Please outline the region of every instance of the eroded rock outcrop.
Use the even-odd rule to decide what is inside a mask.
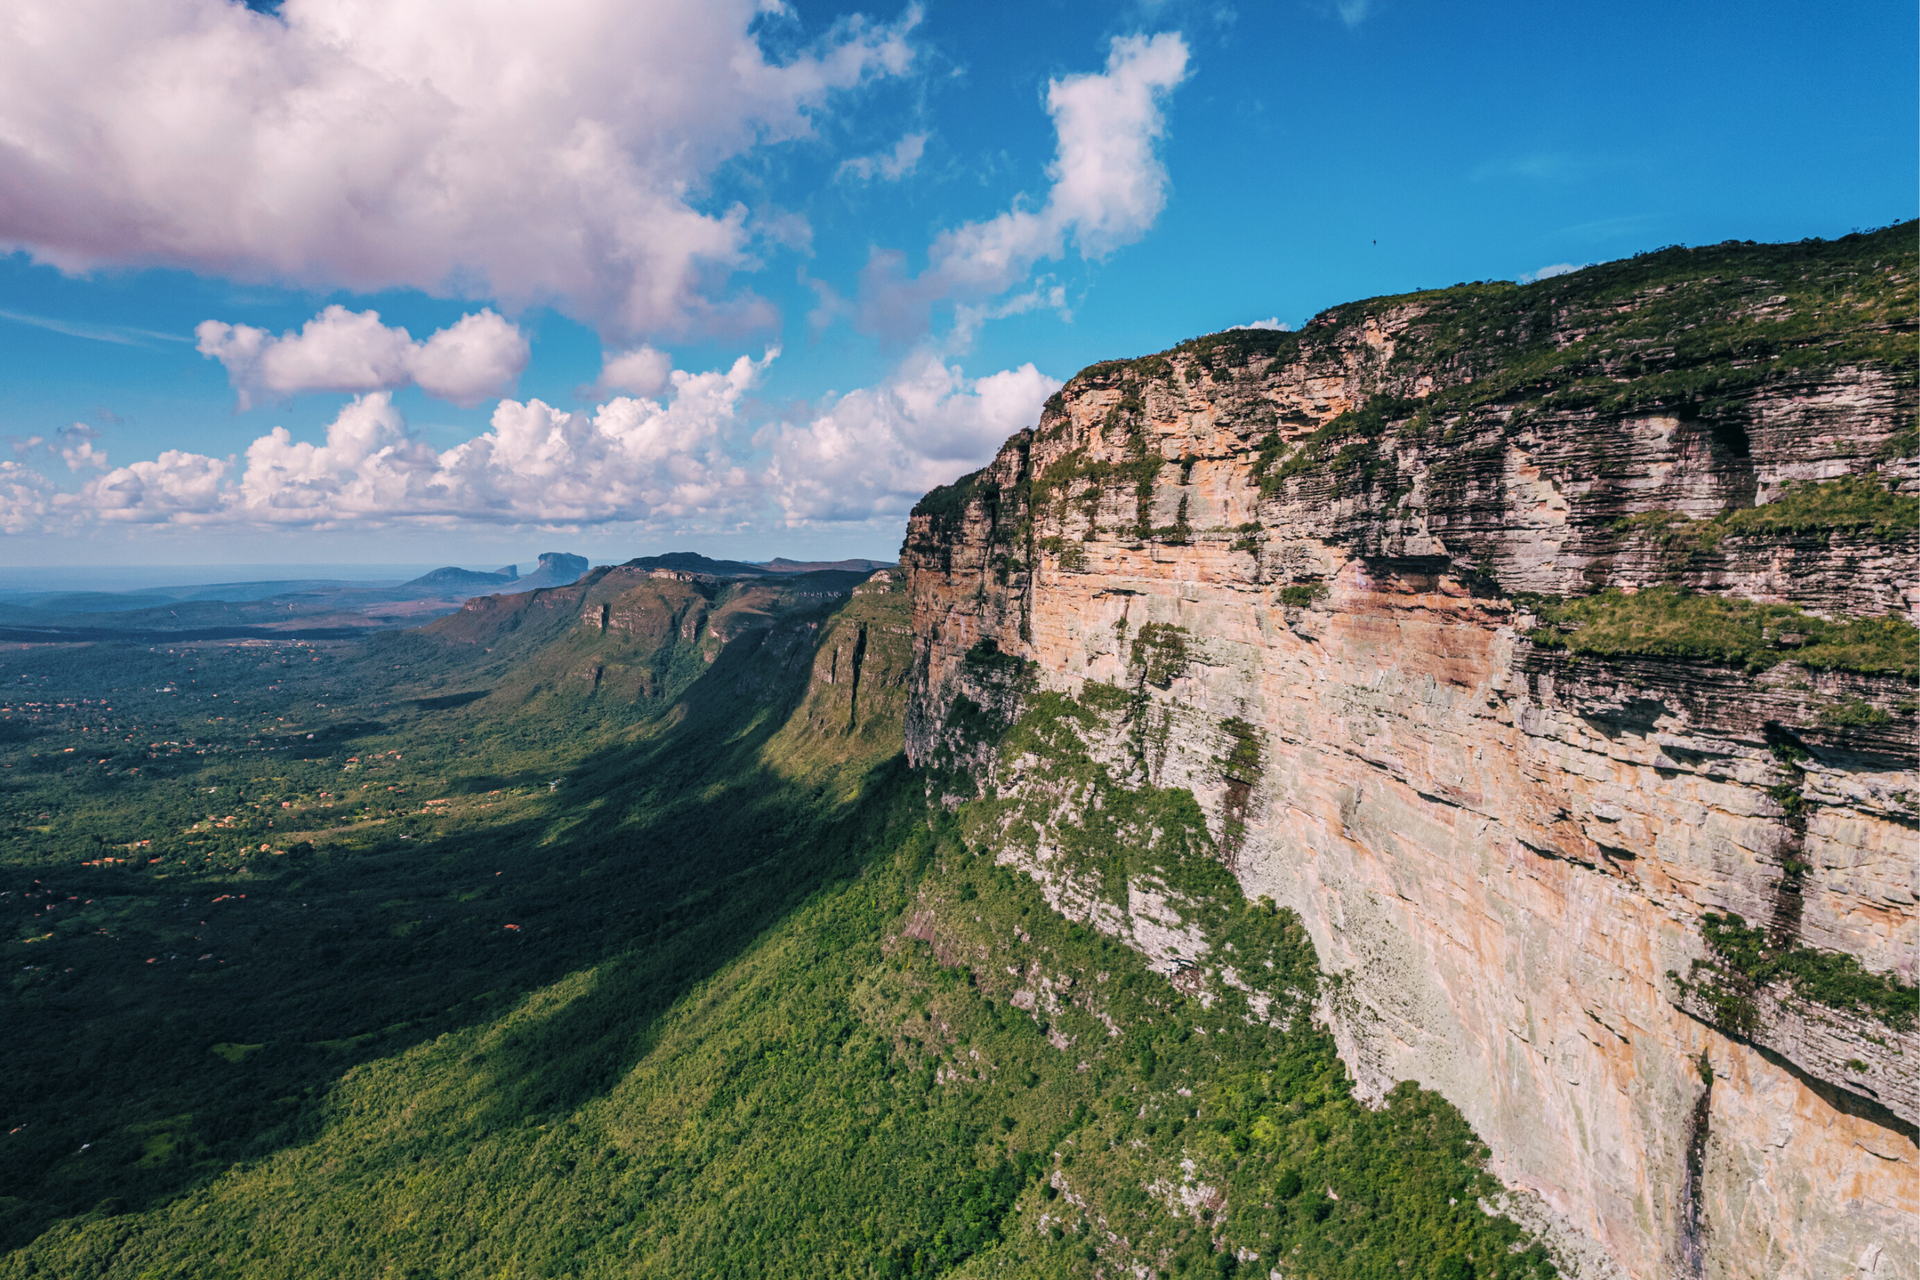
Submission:
[[[1914,256],[1912,226],[1825,245],[1673,251],[1528,286],[1470,286],[1336,309],[1299,334],[1232,333],[1084,371],[986,469],[922,501],[902,555],[916,608],[908,754],[954,766],[957,718],[999,714],[1040,688],[1102,704],[1151,785],[1191,789],[1244,892],[1296,910],[1339,984],[1322,1008],[1366,1092],[1414,1079],[1456,1103],[1494,1150],[1494,1167],[1520,1197],[1632,1276],[1910,1275],[1920,1253],[1916,1075],[1916,832],[1920,830],[1912,640],[1920,588],[1915,522]],[[1102,927],[1151,947],[1152,903]],[[1033,664],[1027,691],[982,657]]]

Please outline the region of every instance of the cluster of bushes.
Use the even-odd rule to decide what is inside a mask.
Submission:
[[[1175,624],[1147,623],[1136,632],[1129,646],[1130,666],[1140,672],[1140,678],[1156,688],[1165,689],[1185,671],[1190,661],[1187,630]]]
[[[1789,660],[1815,669],[1901,676],[1911,683],[1920,677],[1920,633],[1909,622],[1893,617],[1822,619],[1791,605],[1766,604],[1670,587],[1653,587],[1630,594],[1614,588],[1583,597],[1561,600],[1538,596],[1520,596],[1520,602],[1541,620],[1528,638],[1541,647],[1602,656],[1642,656],[1699,660],[1760,671]]]
[[[1379,444],[1394,424],[1410,421],[1425,408],[1420,402],[1382,393],[1347,411],[1311,433],[1289,442],[1276,431],[1262,442],[1254,457],[1253,471],[1264,497],[1276,494],[1292,477],[1324,470],[1343,481],[1366,487],[1388,466]]]
[[[1874,474],[1789,486],[1780,497],[1766,504],[1734,510],[1706,520],[1692,520],[1681,513],[1665,510],[1640,513],[1617,522],[1616,529],[1626,537],[1651,538],[1680,569],[1692,558],[1714,554],[1727,536],[1787,535],[1834,531],[1870,531],[1881,538],[1896,538],[1920,528],[1920,498],[1894,492]]]
[[[1853,955],[1818,950],[1795,941],[1781,941],[1735,914],[1706,913],[1700,922],[1711,958],[1695,961],[1685,979],[1674,979],[1706,1002],[1721,1025],[1737,1034],[1750,1036],[1761,1030],[1756,994],[1784,982],[1795,997],[1831,1008],[1869,1015],[1897,1031],[1911,1030],[1920,1014],[1920,987],[1902,983],[1895,975],[1868,972]]]

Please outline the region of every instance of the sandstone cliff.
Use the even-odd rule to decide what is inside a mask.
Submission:
[[[1671,250],[1530,285],[1472,285],[1337,307],[1299,333],[1233,332],[1084,371],[987,468],[921,502],[902,554],[916,610],[908,754],[1029,807],[999,853],[1043,881],[1054,904],[1159,956],[1189,984],[1244,982],[1147,884],[1102,889],[1050,855],[1048,823],[1074,823],[1075,796],[1049,780],[1044,760],[997,772],[969,740],[970,721],[1007,720],[1046,689],[1099,709],[1111,773],[1193,793],[1242,889],[1298,912],[1337,983],[1320,1006],[1367,1093],[1414,1079],[1453,1100],[1486,1139],[1518,1212],[1553,1226],[1574,1269],[1639,1276],[1911,1276],[1920,1252],[1914,997],[1920,776],[1915,771],[1916,500],[1914,226],[1828,243]]]

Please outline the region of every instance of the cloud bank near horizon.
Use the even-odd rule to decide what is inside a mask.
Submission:
[[[770,348],[760,360],[742,356],[724,370],[668,372],[660,398],[618,395],[587,411],[569,411],[535,399],[498,401],[485,432],[439,451],[412,429],[386,389],[359,394],[340,410],[321,443],[297,441],[283,426],[255,439],[241,455],[222,458],[177,449],[118,467],[86,439],[79,470],[92,472],[76,492],[61,491],[19,460],[0,463],[0,529],[10,533],[61,532],[112,524],[235,529],[442,528],[469,525],[575,528],[620,523],[655,529],[697,524],[716,530],[773,520],[789,527],[900,518],[923,493],[991,455],[1005,438],[1036,420],[1046,398],[1062,384],[1028,365],[973,379],[928,351],[915,352],[881,385],[827,398],[808,415],[754,425],[743,409],[778,351]]]

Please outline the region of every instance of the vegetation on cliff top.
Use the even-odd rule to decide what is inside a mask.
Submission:
[[[912,508],[910,518],[926,517],[939,530],[955,529],[964,518],[968,507],[978,491],[985,468],[961,477],[951,484],[937,487],[927,492]]]
[[[1421,312],[1397,337],[1392,359],[1374,375],[1390,382],[1396,370],[1425,369],[1439,381],[1432,395],[1418,404],[1380,395],[1304,440],[1281,473],[1266,470],[1263,487],[1271,493],[1286,476],[1327,468],[1336,476],[1379,458],[1361,443],[1383,437],[1390,420],[1417,438],[1425,421],[1442,422],[1494,405],[1523,421],[1535,415],[1587,410],[1604,416],[1657,411],[1712,423],[1738,416],[1740,401],[1767,383],[1822,374],[1849,365],[1870,366],[1910,388],[1920,371],[1912,321],[1920,299],[1913,222],[1866,235],[1787,245],[1734,244],[1662,250],[1521,287],[1494,282],[1348,304],[1320,316],[1293,356],[1353,362],[1329,344],[1369,315],[1408,306]],[[1748,532],[1794,527],[1761,521],[1743,527]],[[1807,511],[1811,517],[1852,513]]]
[[[1548,432],[1567,415],[1667,414],[1694,423],[1737,455],[1746,450],[1745,402],[1760,390],[1854,367],[1910,390],[1920,378],[1913,317],[1920,304],[1914,222],[1832,241],[1669,248],[1522,286],[1499,280],[1365,300],[1329,309],[1299,333],[1243,329],[1203,336],[1154,355],[1088,366],[1062,392],[1102,385],[1123,393],[1106,426],[1111,441],[1127,435],[1123,459],[1095,464],[1083,450],[1057,459],[1032,481],[1035,519],[1059,495],[1084,499],[1091,519],[1105,494],[1126,486],[1136,491],[1133,537],[1181,541],[1192,535],[1183,523],[1152,529],[1146,515],[1166,461],[1137,441],[1150,389],[1215,397],[1205,383],[1267,376],[1278,363],[1379,389],[1328,422],[1276,415],[1254,402],[1254,473],[1264,496],[1276,496],[1296,481],[1324,485],[1332,498],[1370,490],[1383,511],[1412,486],[1407,447],[1427,450],[1434,484],[1466,462],[1461,450],[1490,447],[1531,423]],[[1919,503],[1867,475],[1790,488],[1765,506],[1683,526],[1671,515],[1661,520],[1674,554],[1711,553],[1725,536],[1778,537],[1832,529],[1892,538],[1912,533]],[[1364,319],[1412,313],[1389,345],[1361,337]],[[1917,446],[1910,428],[1877,442],[1876,460],[1910,456]],[[1047,410],[1055,435],[1066,426],[1058,397]],[[1434,379],[1430,393],[1411,399],[1416,372]],[[954,492],[929,500],[928,513],[971,495]],[[1659,512],[1622,531],[1646,529]]]
[[[1366,318],[1413,306],[1421,313],[1396,339],[1390,369],[1417,365],[1445,375],[1437,404],[1540,399],[1549,395],[1614,406],[1692,401],[1710,413],[1716,397],[1776,375],[1872,362],[1912,385],[1920,365],[1912,335],[1920,300],[1920,262],[1914,221],[1834,239],[1775,244],[1732,241],[1694,248],[1674,246],[1588,267],[1527,285],[1490,280],[1359,300],[1329,308],[1300,331],[1232,330],[1191,339],[1156,355],[1091,364],[1067,385],[1127,376],[1145,382],[1169,378],[1182,355],[1210,371],[1238,370],[1258,361],[1332,362],[1341,369],[1368,355],[1354,347],[1354,333]]]
[[[1911,386],[1920,363],[1911,334],[1919,297],[1915,222],[1867,233],[1787,244],[1726,243],[1698,248],[1671,247],[1518,287],[1497,283],[1347,304],[1327,316],[1347,324],[1387,306],[1420,305],[1423,312],[1399,339],[1394,360],[1470,372],[1473,380],[1442,396],[1473,402],[1544,399],[1558,406],[1593,405],[1606,409],[1688,405],[1701,416],[1712,417],[1732,394],[1779,376],[1873,363]]]

